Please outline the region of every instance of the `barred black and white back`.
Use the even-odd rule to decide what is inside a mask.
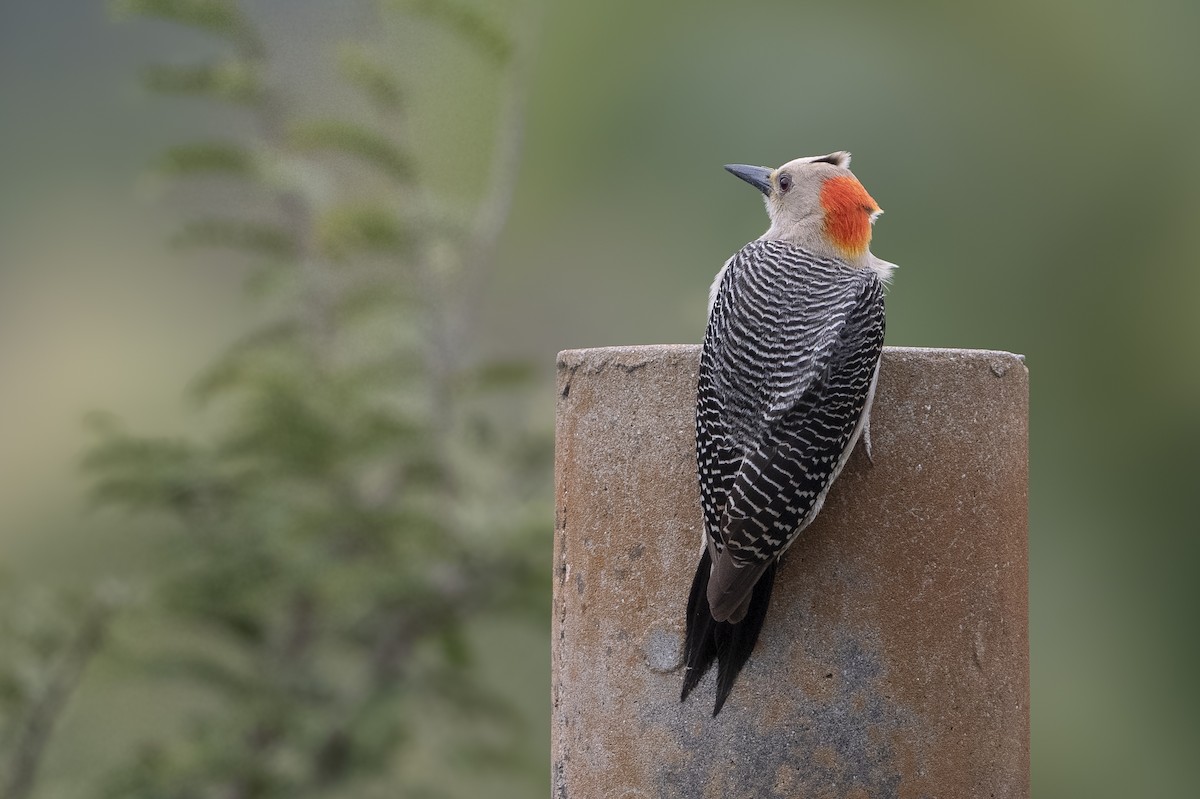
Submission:
[[[712,295],[700,369],[696,422],[698,470],[705,527],[705,544],[688,601],[684,699],[716,659],[718,663],[717,714],[756,642],[768,606],[778,559],[814,518],[867,423],[884,339],[883,285],[879,273],[781,241],[759,239],[743,247],[722,269]]]

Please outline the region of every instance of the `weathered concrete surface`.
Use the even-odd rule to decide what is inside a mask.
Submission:
[[[679,702],[684,606],[701,544],[701,521],[694,469],[693,412],[699,349],[689,345],[567,351],[559,355],[556,474],[557,496],[554,578],[552,759],[554,799],[910,798],[1028,797],[1027,480],[1027,372],[1019,357],[1004,352],[886,349],[873,416],[873,465],[859,446],[816,521],[786,555],[759,643],[719,717],[711,718],[714,687],[711,672],[684,705]]]

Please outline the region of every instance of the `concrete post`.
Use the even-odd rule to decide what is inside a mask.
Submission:
[[[684,609],[700,546],[701,521],[694,469],[693,414],[699,347],[657,346],[566,351],[559,355],[556,466],[557,497],[552,655],[553,799],[824,799],[1021,798],[1029,796],[1027,585],[1027,371],[1019,357],[1003,352],[887,348],[872,423],[873,464],[859,446],[828,498],[823,513],[786,555],[760,641],[719,717],[711,718],[715,668],[684,705],[679,700]]]

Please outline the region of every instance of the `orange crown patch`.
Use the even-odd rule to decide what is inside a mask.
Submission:
[[[854,257],[862,255],[868,248],[871,236],[871,216],[881,209],[856,178],[849,176],[839,176],[827,179],[820,189],[820,200],[825,213],[825,231],[834,245],[848,256]]]

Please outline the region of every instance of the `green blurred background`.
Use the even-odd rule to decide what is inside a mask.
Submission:
[[[552,365],[556,351],[575,347],[701,340],[708,282],[725,258],[766,226],[759,198],[720,169],[727,161],[776,165],[799,155],[851,149],[856,173],[887,212],[875,228],[874,252],[901,265],[888,298],[890,345],[996,348],[1025,354],[1031,375],[1030,528],[1033,786],[1036,797],[1190,797],[1199,783],[1197,523],[1192,501],[1200,466],[1200,264],[1192,237],[1200,211],[1200,5],[1182,0],[1019,0],[1004,4],[933,2],[693,3],[662,0],[550,1],[540,13],[520,179],[478,324],[484,352],[537,362],[541,389],[529,400],[547,430],[552,423]],[[199,134],[229,131],[241,123],[203,105],[147,96],[133,78],[147,62],[207,53],[207,41],[165,25],[115,24],[101,3],[46,0],[0,5],[0,557],[4,570],[50,586],[154,573],[159,544],[148,520],[87,512],[78,462],[88,442],[80,419],[92,408],[110,409],[145,430],[185,431],[200,423],[181,397],[191,378],[256,318],[235,270],[170,254],[163,245],[184,203],[149,190],[138,177],[157,150]],[[444,54],[454,42],[413,34],[400,54],[411,96],[413,141],[431,185],[450,203],[470,208],[484,184],[497,108],[488,65]],[[45,763],[42,796],[85,797],[90,781],[186,705],[170,691],[128,684],[118,662],[99,659],[64,716]],[[296,96],[335,112],[345,103],[314,55],[372,31],[369,3],[261,0],[244,4],[274,49],[273,77]],[[494,642],[493,676],[528,710],[530,746],[548,756],[548,631]],[[546,795],[549,769],[514,789],[514,795]],[[502,20],[524,13],[524,3],[479,4]]]

